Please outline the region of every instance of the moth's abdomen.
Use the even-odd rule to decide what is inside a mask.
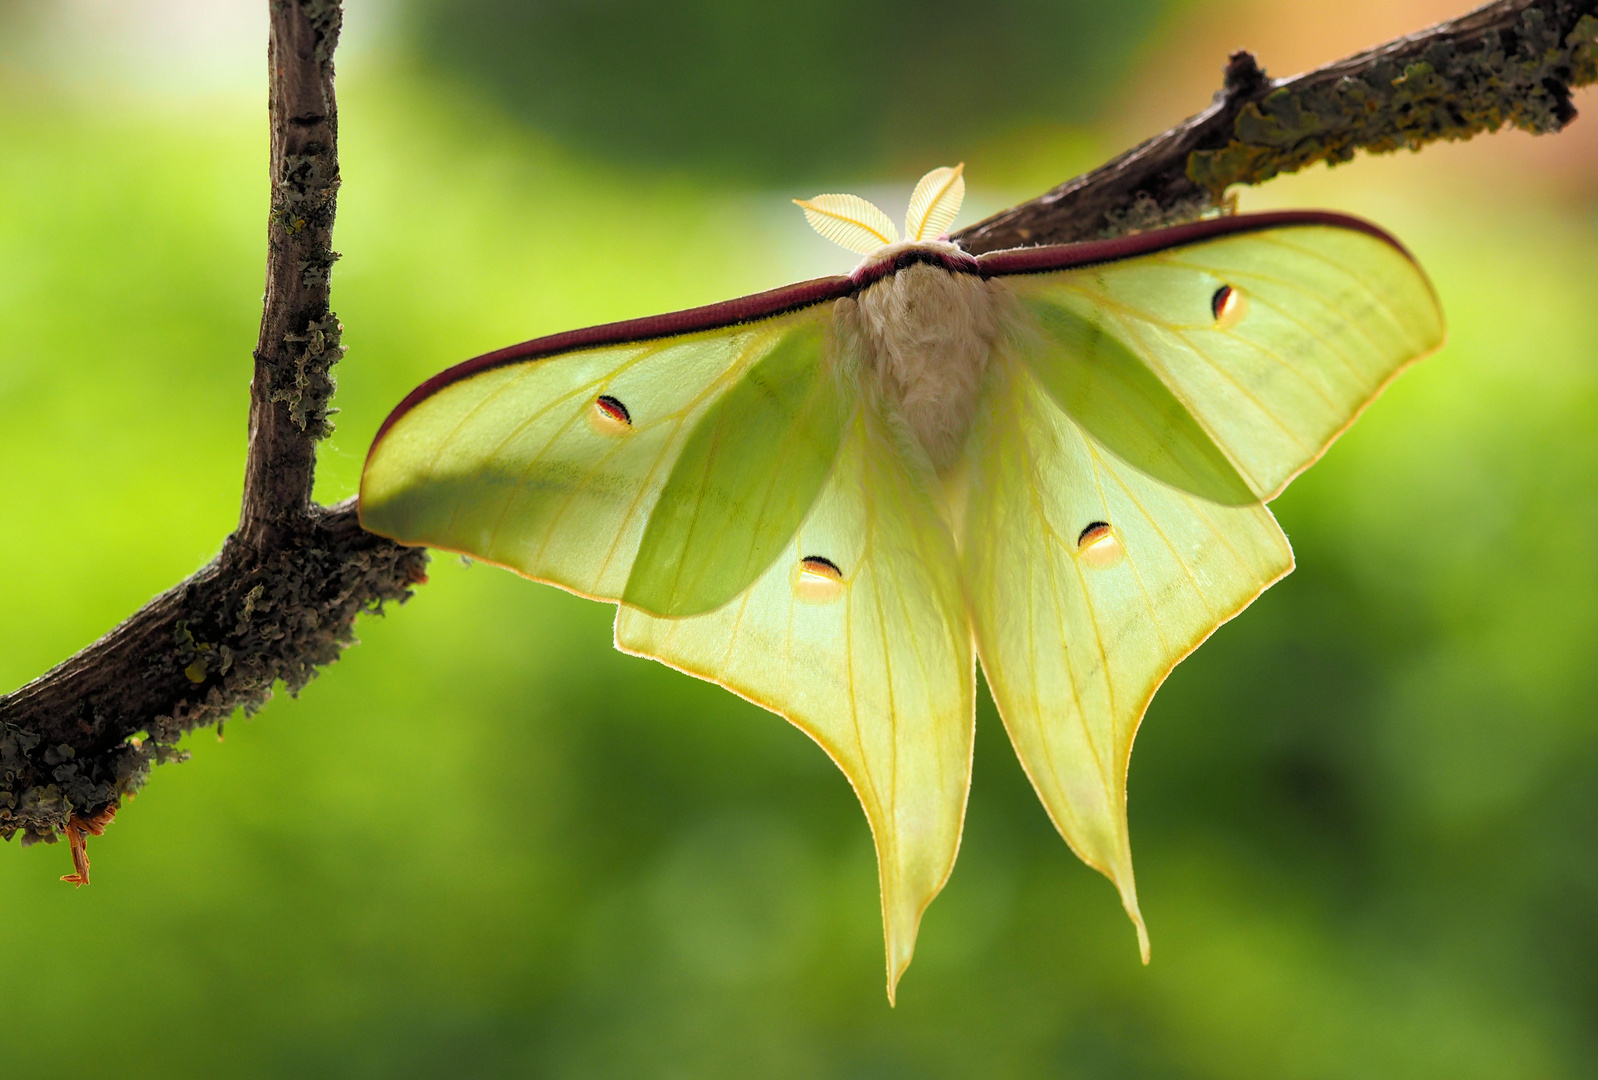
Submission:
[[[933,263],[916,263],[880,278],[862,290],[853,304],[839,304],[839,319],[856,321],[852,329],[860,341],[866,367],[939,470],[953,463],[969,431],[976,406],[978,390],[996,334],[996,286],[976,274],[954,272]]]

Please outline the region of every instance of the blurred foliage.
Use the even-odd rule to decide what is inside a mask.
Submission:
[[[1092,119],[1112,97],[1139,42],[1174,0],[992,0],[977,11],[960,0],[814,0],[803,5],[737,2],[664,3],[637,0],[408,0],[414,39],[439,67],[493,95],[513,113],[593,154],[640,167],[678,166],[723,179],[793,184],[908,161],[912,176],[1000,129],[1045,121],[1078,124]]]
[[[4,1076],[1034,1078],[1221,1080],[1586,1077],[1598,1048],[1598,585],[1598,213],[1484,189],[1418,187],[1397,161],[1341,168],[1297,196],[1373,216],[1403,236],[1433,273],[1453,328],[1450,346],[1409,373],[1276,506],[1301,567],[1180,666],[1153,704],[1132,762],[1130,818],[1154,961],[1145,969],[1112,887],[1077,862],[1046,821],[986,700],[979,711],[974,785],[959,866],[931,908],[895,1010],[883,1001],[881,932],[869,830],[843,777],[801,733],[723,691],[609,649],[609,608],[445,558],[411,605],[359,626],[364,642],[293,700],[189,740],[195,761],[162,769],[93,846],[94,885],[70,890],[64,847],[0,848],[0,914],[13,1007],[0,1035]],[[207,559],[236,520],[266,204],[261,100],[82,99],[39,81],[0,83],[0,688],[32,678]],[[448,363],[537,333],[724,298],[781,283],[815,257],[848,267],[784,202],[735,193],[733,181],[645,180],[478,109],[451,84],[373,62],[341,65],[343,168],[334,302],[347,327],[337,432],[322,456],[321,498],[348,495],[376,424],[409,387]],[[973,201],[1004,202],[973,169]]]

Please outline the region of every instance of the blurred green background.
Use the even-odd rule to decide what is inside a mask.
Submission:
[[[1369,214],[1405,239],[1433,274],[1452,323],[1451,344],[1400,381],[1276,506],[1301,566],[1175,672],[1147,715],[1130,776],[1134,850],[1155,959],[1144,969],[1112,887],[1073,858],[1035,802],[988,701],[979,708],[974,788],[961,858],[889,1010],[869,831],[845,780],[802,734],[726,693],[609,648],[611,609],[444,557],[410,605],[359,625],[363,643],[293,700],[188,739],[192,762],[162,768],[93,848],[94,886],[70,890],[64,846],[0,850],[0,921],[10,1009],[0,1032],[0,1076],[1519,1078],[1595,1076],[1598,1045],[1598,95],[1579,94],[1584,118],[1557,139],[1507,135],[1290,178],[1242,196],[1245,207],[1316,204]],[[352,493],[365,447],[387,409],[424,376],[477,352],[562,328],[698,304],[848,267],[851,258],[810,234],[788,197],[861,189],[895,212],[922,170],[966,160],[974,217],[1038,192],[1206,104],[1228,49],[1249,44],[1283,74],[1458,13],[1454,4],[1357,1],[1320,12],[1266,1],[1000,4],[818,4],[804,11],[742,3],[352,3],[339,68],[344,170],[333,303],[346,324],[337,432],[321,456],[320,497]],[[0,689],[27,682],[210,557],[236,519],[266,217],[263,0],[14,0],[0,12]]]

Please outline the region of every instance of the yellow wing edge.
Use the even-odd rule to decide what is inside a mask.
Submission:
[[[1139,730],[1153,699],[1171,673],[1223,626],[1237,617],[1270,588],[1290,574],[1297,566],[1290,542],[1278,525],[1288,556],[1286,566],[1184,647],[1161,672],[1137,708],[1137,717],[1127,741],[1126,750],[1117,763],[1121,781],[1121,821],[1126,822],[1128,783],[1131,753]],[[1135,927],[1141,960],[1146,965],[1151,961],[1150,940],[1137,898],[1130,856],[1129,835],[1122,835],[1123,867],[1108,867],[1084,853],[1073,841],[1041,794],[1042,790],[1021,754],[1015,755],[1035,793],[1040,793],[1039,801],[1057,832],[1080,861],[1107,877],[1117,889],[1124,908]],[[1013,746],[1016,742],[1002,711],[998,711]],[[980,659],[980,641],[973,636],[973,649]],[[1261,506],[1264,512],[1276,523],[1268,507]]]
[[[670,669],[717,686],[758,707],[783,719],[802,732],[820,747],[847,781],[864,811],[871,832],[878,865],[880,902],[884,928],[887,974],[887,995],[891,1006],[895,1005],[897,984],[912,960],[915,939],[926,910],[946,885],[953,871],[962,841],[970,791],[970,772],[974,758],[974,738],[966,761],[967,781],[960,808],[959,826],[947,866],[937,883],[914,912],[908,947],[894,940],[886,890],[882,885],[884,878],[884,847],[881,839],[887,825],[880,825],[850,771],[844,767],[840,754],[820,733],[790,712],[767,703],[728,681],[685,668],[653,654],[628,648],[619,638],[619,623],[625,604],[617,603],[617,622],[613,627],[613,645],[618,652],[660,663]],[[974,692],[977,655],[973,636],[968,677]],[[973,691],[971,723],[975,722],[976,697]],[[631,608],[651,618],[658,618],[641,609]]]

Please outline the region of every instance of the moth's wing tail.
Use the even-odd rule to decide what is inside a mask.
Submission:
[[[1104,449],[1052,401],[1025,367],[1012,361],[997,364],[971,445],[969,499],[963,527],[962,568],[982,668],[1017,754],[1054,824],[1080,858],[1112,879],[1137,930],[1145,962],[1149,945],[1135,890],[1126,815],[1127,771],[1134,735],[1154,692],[1175,665],[1293,565],[1287,541],[1263,504],[1225,507],[1148,477]]]
[[[958,847],[969,783],[974,709],[974,660],[952,536],[928,494],[928,478],[900,456],[897,444],[877,419],[864,409],[849,423],[837,464],[811,511],[779,557],[746,591],[718,610],[691,618],[658,618],[622,604],[615,627],[616,645],[719,684],[788,719],[818,742],[848,777],[866,813],[875,839],[881,884],[890,1000],[913,951],[922,911],[947,881]]]
[[[1057,827],[1081,857],[1114,879],[1148,953],[1133,882],[1125,812],[1127,766],[1135,731],[1155,690],[1178,661],[1292,567],[1291,550],[1263,503],[1318,457],[1402,367],[1436,348],[1444,337],[1441,312],[1425,274],[1401,245],[1365,222],[1307,213],[1238,218],[1144,235],[1120,259],[1086,258],[1086,245],[997,254],[982,261],[1014,300],[990,375],[989,397],[968,446],[971,496],[962,531],[962,569],[982,665],[1018,754]]]

